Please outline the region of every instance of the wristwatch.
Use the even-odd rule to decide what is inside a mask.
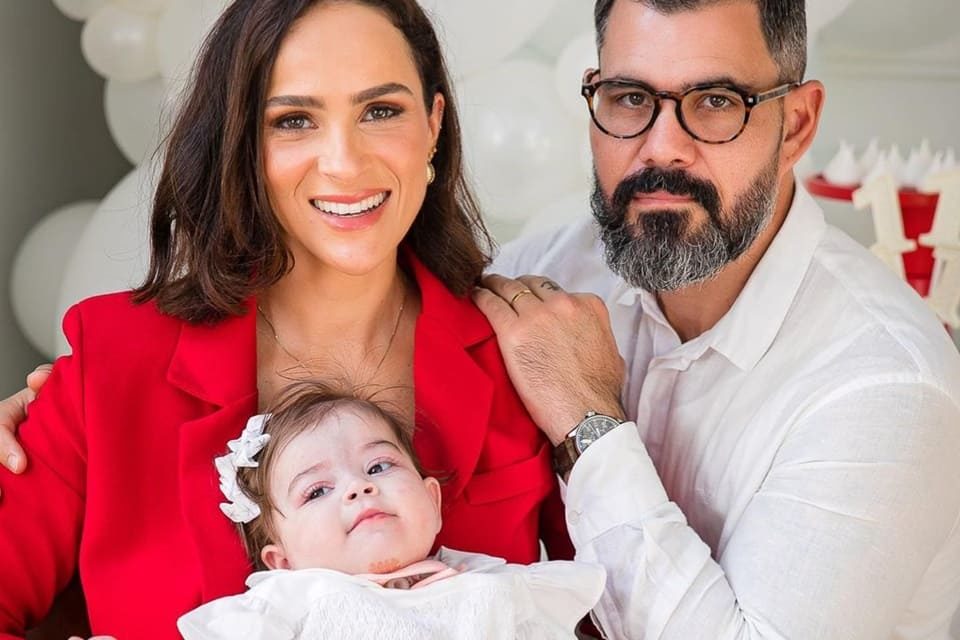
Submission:
[[[553,461],[554,470],[562,478],[566,478],[576,461],[584,451],[598,439],[621,424],[621,421],[609,416],[590,411],[585,416],[554,449]]]

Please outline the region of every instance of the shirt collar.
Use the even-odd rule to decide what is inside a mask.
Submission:
[[[753,369],[769,348],[782,326],[803,281],[813,257],[826,229],[826,224],[822,211],[804,187],[797,183],[792,205],[783,224],[731,308],[717,324],[704,336],[711,336],[711,346],[743,371]]]
[[[778,332],[806,274],[809,264],[826,228],[822,211],[804,187],[797,182],[793,202],[783,224],[731,308],[715,326],[700,336],[681,345],[675,355],[681,355],[690,360],[698,358],[710,348],[720,353],[742,370],[750,370],[756,365],[769,348]],[[643,314],[651,320],[673,331],[653,294],[640,288],[633,287],[620,279],[611,299],[617,304],[632,307],[639,301]]]

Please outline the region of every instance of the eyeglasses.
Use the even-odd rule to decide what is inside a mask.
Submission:
[[[740,135],[746,127],[752,109],[761,103],[786,96],[799,83],[787,83],[757,94],[751,94],[739,88],[728,85],[704,85],[692,87],[682,92],[657,91],[638,81],[614,80],[589,81],[599,74],[599,70],[588,70],[584,77],[581,92],[587,102],[593,121],[603,133],[616,138],[626,139],[639,136],[649,130],[660,113],[663,100],[668,99],[677,102],[677,118],[683,129],[696,140],[711,144],[720,144],[732,141]]]

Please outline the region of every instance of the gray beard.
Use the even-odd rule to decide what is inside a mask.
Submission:
[[[636,223],[625,223],[628,204],[617,207],[603,194],[595,173],[591,205],[598,224],[608,266],[629,284],[654,293],[678,290],[713,278],[725,266],[740,257],[754,242],[770,221],[775,206],[778,160],[776,154],[738,198],[728,210],[707,211],[707,217],[697,230],[689,231],[692,214],[690,210],[664,210],[644,212]]]

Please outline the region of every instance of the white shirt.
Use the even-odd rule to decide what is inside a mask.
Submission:
[[[630,422],[601,438],[576,462],[565,494],[567,519],[578,558],[605,565],[609,582],[596,614],[609,637],[638,639],[769,638],[852,640],[947,638],[950,619],[960,599],[960,355],[922,300],[857,243],[827,224],[811,196],[799,187],[788,217],[732,308],[709,332],[682,344],[650,294],[630,287],[607,269],[591,220],[507,246],[491,270],[508,275],[545,274],[570,291],[592,291],[604,298],[628,373],[623,398]]]
[[[525,565],[507,564],[503,559],[441,548],[436,559],[462,572],[422,587],[408,590],[385,588],[367,579],[327,569],[279,570],[254,573],[247,579],[248,591],[243,594],[222,598],[203,605],[178,619],[178,627],[185,640],[286,640],[323,638],[338,639],[369,638],[379,640],[574,640],[574,628],[598,600],[604,586],[604,568],[592,563],[552,561]]]

